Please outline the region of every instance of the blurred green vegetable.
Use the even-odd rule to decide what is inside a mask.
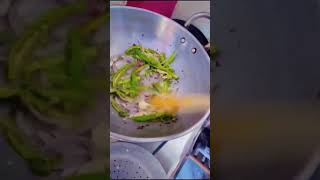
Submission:
[[[50,68],[50,67],[58,65],[64,63],[65,59],[63,55],[55,55],[55,56],[44,58],[46,59],[37,60],[33,62],[29,65],[24,68],[25,74],[27,76],[28,76],[33,72],[37,70]]]
[[[51,99],[56,99],[59,101],[66,102],[64,101],[69,102],[80,104],[88,104],[90,103],[90,99],[88,99],[82,92],[71,90],[73,89],[35,89],[34,91],[39,95],[46,98]]]
[[[27,161],[31,170],[38,175],[42,176],[46,176],[52,172],[50,171],[57,169],[60,165],[62,158],[58,155],[52,156],[48,156],[48,155],[43,153],[32,144],[28,143],[26,139],[26,135],[21,132],[21,131],[16,125],[14,120],[9,118],[5,118],[5,119],[0,120],[0,128],[2,132],[2,133],[7,141],[11,146],[21,157]]]
[[[22,68],[24,63],[24,60],[29,57],[33,49],[39,45],[39,42],[47,41],[49,36],[48,35],[50,30],[54,28],[55,25],[63,21],[67,16],[75,14],[82,12],[86,9],[86,4],[84,0],[82,0],[77,3],[71,5],[65,6],[51,10],[45,15],[36,20],[29,26],[26,29],[16,42],[10,52],[9,59],[8,78],[11,80],[16,80],[20,77]]]
[[[12,96],[17,96],[19,93],[19,89],[15,88],[0,87],[0,99],[4,99],[14,97]]]
[[[55,55],[46,57],[42,57],[38,58],[29,65],[24,68],[26,75],[28,75],[33,72],[39,70],[48,69],[54,67],[54,66],[64,64],[66,60],[64,55],[62,54],[57,54],[59,55]],[[97,48],[93,47],[88,47],[84,49],[83,50],[83,56],[84,56],[86,61],[87,61],[96,57],[97,57]],[[60,66],[59,68],[61,68]]]
[[[212,45],[210,49],[210,56],[211,60],[217,61],[216,60],[217,56],[218,58],[219,52],[216,47]]]
[[[55,108],[54,107],[54,106],[50,104],[51,102],[34,95],[33,93],[27,90],[22,92],[20,96],[22,101],[24,105],[30,108],[33,108],[42,114],[51,118],[40,118],[39,120],[43,121],[50,124],[54,124],[61,127],[75,127],[80,124],[79,120],[75,122],[75,117],[62,111]]]
[[[16,79],[20,77],[21,70],[23,66],[23,61],[27,58],[25,57],[30,56],[32,50],[36,47],[37,47],[38,43],[41,39],[45,39],[47,34],[48,34],[48,26],[46,25],[42,25],[39,29],[27,35],[29,35],[29,36],[22,40],[18,40],[16,44],[11,51],[9,57],[9,61],[8,78],[11,80],[18,80]]]

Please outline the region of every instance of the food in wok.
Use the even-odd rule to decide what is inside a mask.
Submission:
[[[172,67],[170,65],[175,60],[176,52],[173,52],[169,57],[164,53],[158,52],[152,49],[144,47],[140,45],[133,45],[126,50],[123,55],[116,55],[111,58],[110,70],[111,74],[110,91],[111,95],[110,99],[112,107],[118,112],[119,116],[138,122],[157,121],[167,121],[176,120],[176,111],[166,112],[168,111],[160,111],[154,108],[150,105],[150,101],[154,100],[154,97],[161,94],[169,94],[175,91],[174,87],[178,82],[179,78]]]

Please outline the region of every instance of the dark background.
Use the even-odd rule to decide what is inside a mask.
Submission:
[[[218,85],[217,93],[214,98],[213,134],[215,171],[213,173],[215,178],[224,180],[251,179],[265,180],[278,179],[284,180],[291,179],[300,174],[308,163],[320,141],[320,12],[320,0],[270,0],[266,1],[248,0],[217,0],[212,3],[212,33],[213,41],[219,52],[218,60],[221,64],[212,75],[212,82]]]

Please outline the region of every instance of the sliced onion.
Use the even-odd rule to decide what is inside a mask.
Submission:
[[[137,66],[139,67],[143,65],[143,62],[141,60],[137,60]]]
[[[131,114],[137,111],[138,107],[138,103],[132,102],[126,102],[118,98],[116,98],[117,103],[121,105],[122,107],[128,111],[129,111],[129,114]]]
[[[143,79],[141,82],[144,86],[150,86],[155,83],[162,81],[162,79],[160,77],[159,73],[155,73]]]
[[[134,59],[130,56],[122,56],[122,57],[124,60],[125,61],[128,63],[130,63],[134,61]]]
[[[123,66],[123,65],[128,64],[125,60],[126,59],[119,59],[115,61],[114,60],[111,67],[112,67],[113,72],[115,72]]]
[[[140,91],[139,97],[138,95],[137,100],[138,102],[143,101],[147,102],[149,99],[149,98],[151,95],[149,92],[145,91],[141,92]]]

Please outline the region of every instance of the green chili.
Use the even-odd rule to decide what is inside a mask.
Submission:
[[[144,65],[134,70],[131,74],[131,82],[130,80],[131,88],[131,97],[136,97],[138,94],[138,90],[139,82],[141,78],[138,75],[142,70],[149,67],[148,65]]]
[[[153,113],[149,114],[136,116],[132,116],[131,119],[137,122],[141,122],[156,121],[165,121],[172,120],[173,118],[173,116],[169,114],[163,113]]]
[[[168,93],[170,88],[171,83],[170,80],[165,80],[162,82],[154,83],[153,86],[158,93],[160,94],[164,93]]]
[[[118,112],[121,117],[126,117],[128,116],[128,112],[126,111],[118,104],[113,96],[110,97],[112,107]]]
[[[176,51],[174,51],[164,63],[164,66],[167,66],[171,64],[175,59],[176,55]]]
[[[161,53],[160,56],[159,60],[160,60],[161,63],[164,63],[166,59],[166,57],[165,53]]]
[[[132,63],[130,64],[126,64],[122,67],[116,72],[115,73],[112,78],[112,83],[113,87],[116,87],[120,79],[126,72],[126,71],[135,65],[136,64]]]

